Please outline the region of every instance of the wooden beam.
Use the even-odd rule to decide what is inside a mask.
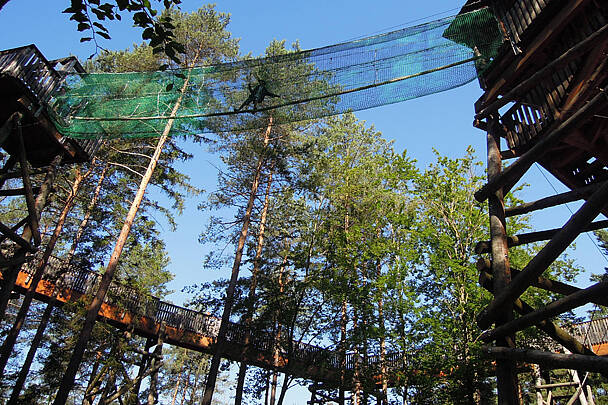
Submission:
[[[569,49],[559,57],[548,64],[508,92],[501,98],[494,101],[485,107],[482,103],[482,109],[476,114],[475,118],[480,120],[487,117],[494,111],[498,110],[510,102],[515,100],[537,84],[543,78],[549,73],[565,65],[575,58],[580,56],[589,50],[592,46],[596,45],[596,41],[602,41],[608,36],[608,23],[598,30]],[[598,59],[590,59],[595,62]]]
[[[533,232],[511,236],[507,238],[507,241],[509,248],[526,244],[531,243],[548,240],[555,236],[562,228],[555,228],[555,229]],[[600,220],[592,223],[582,229],[581,232],[587,232],[607,228],[608,226],[608,220]],[[490,252],[490,241],[479,241],[475,247],[475,253],[479,254],[488,253]]]
[[[11,196],[15,196],[26,195],[27,191],[25,188],[19,188],[17,189],[10,189],[0,190],[0,197]],[[36,194],[40,191],[40,187],[32,187],[32,192]]]
[[[602,89],[592,100],[547,135],[542,137],[537,143],[506,169],[502,173],[491,180],[475,193],[475,198],[480,202],[485,201],[492,193],[508,184],[515,184],[525,173],[534,162],[539,160],[547,151],[559,141],[573,130],[581,123],[596,113],[608,100],[605,89]]]
[[[565,330],[548,320],[544,320],[534,325],[534,326],[541,330],[554,340],[575,354],[595,355],[591,349],[580,343],[578,339],[573,336]],[[523,300],[519,298],[514,301],[514,309],[521,315],[526,315],[535,312],[535,309],[528,304]],[[488,291],[492,292],[491,285],[492,275],[485,271],[480,273],[479,282]]]
[[[29,252],[36,252],[37,249],[31,245],[28,241],[24,239],[20,236],[15,233],[12,229],[1,223],[0,224],[0,232],[23,248]]]
[[[39,229],[39,220],[34,197],[32,185],[31,184],[29,171],[21,125],[21,115],[16,122],[16,126],[18,138],[19,152],[19,159],[21,168],[23,185],[25,190],[25,196],[29,216],[30,227],[35,246],[41,244],[41,237]]]
[[[604,183],[583,205],[527,265],[518,277],[514,278],[508,286],[502,291],[498,291],[493,301],[477,317],[478,324],[483,329],[487,329],[495,318],[505,302],[512,301],[519,296],[531,285],[532,281],[542,274],[548,267],[574,240],[580,233],[600,212],[608,198],[608,183]]]
[[[529,45],[521,57],[515,59],[509,66],[502,70],[500,77],[496,82],[492,88],[488,89],[475,105],[483,106],[493,101],[503,91],[504,87],[516,80],[523,72],[529,66],[531,58],[541,52],[556,36],[560,34],[562,29],[574,16],[576,12],[590,0],[573,0],[564,5],[556,16],[551,20],[551,24],[547,24],[545,28],[536,36],[534,41]]]
[[[560,369],[571,369],[602,373],[603,374],[608,374],[608,358],[604,358],[600,356],[589,356],[577,354],[562,354],[530,349],[519,349],[500,347],[484,346],[482,348],[482,352],[491,357],[497,359],[510,359],[522,362],[538,364],[547,368]]]
[[[562,387],[578,386],[578,383],[574,382],[567,382],[563,383],[559,383],[545,384],[535,386],[536,389],[550,389]]]
[[[19,114],[20,113],[16,112],[12,114],[11,114],[4,124],[0,127],[0,147],[8,137],[13,130],[14,129],[16,120],[19,118]]]
[[[27,223],[29,222],[29,218],[27,215],[26,217],[20,220],[17,224],[13,225],[10,229],[12,232],[16,234],[17,230],[19,229]],[[6,234],[2,234],[1,236],[0,234],[0,243],[1,243],[8,237]]]
[[[591,300],[602,296],[608,294],[608,282],[600,282],[591,286],[557,300],[540,309],[520,317],[512,321],[485,332],[481,335],[481,339],[487,342],[515,332],[538,323],[549,318],[553,317],[590,302]]]
[[[595,183],[573,190],[527,203],[524,203],[518,206],[506,209],[505,213],[507,217],[524,214],[546,208],[552,207],[563,204],[587,198],[592,193],[598,189],[604,182]]]

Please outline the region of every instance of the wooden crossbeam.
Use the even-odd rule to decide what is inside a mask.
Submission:
[[[573,336],[565,330],[549,320],[544,320],[533,326],[535,326],[544,332],[554,340],[575,354],[595,355],[591,349],[580,343],[578,339]],[[519,298],[514,301],[513,308],[521,315],[526,315],[535,312],[535,309],[523,300]],[[490,292],[493,292],[492,283],[492,275],[486,271],[482,271],[479,278],[479,282],[484,288]]]
[[[1,223],[0,224],[0,232],[23,248],[29,252],[35,252],[37,249],[33,246],[26,240],[21,237],[15,233],[12,229]]]
[[[10,228],[11,231],[16,234],[17,230],[19,229],[27,223],[29,222],[29,218],[27,215],[26,217],[22,219],[16,224]],[[0,234],[0,243],[1,243],[8,237],[6,234],[2,234],[1,236]]]
[[[531,286],[562,295],[569,295],[582,290],[582,289],[562,282],[540,276],[532,282]],[[489,259],[479,259],[477,263],[477,268],[480,272],[488,272],[490,275],[492,271]],[[604,297],[599,297],[591,301],[591,303],[604,306],[608,306],[608,296]],[[512,277],[516,277],[522,272],[516,269],[511,268]]]
[[[571,369],[602,373],[603,374],[608,374],[608,359],[600,356],[591,356],[576,354],[564,354],[541,351],[541,350],[499,347],[483,346],[482,351],[487,355],[495,359],[510,359],[522,362],[538,364],[547,368]]]
[[[538,278],[549,266],[574,240],[581,232],[599,213],[608,199],[608,182],[595,192],[528,264],[516,278],[501,291],[497,291],[494,299],[477,317],[478,325],[483,329],[487,329],[496,317],[499,310],[507,302],[512,301],[519,296],[530,286],[534,279]]]
[[[562,228],[556,228],[554,229],[527,233],[511,236],[507,238],[508,247],[513,247],[536,242],[548,240],[555,236]],[[602,229],[608,227],[608,220],[600,220],[592,223],[582,229],[581,232],[587,232]],[[479,254],[488,253],[490,252],[490,241],[479,241],[475,247],[475,253]]]
[[[580,124],[599,111],[599,109],[605,105],[608,100],[605,89],[602,89],[593,99],[547,135],[542,137],[537,143],[500,174],[489,181],[479,190],[474,195],[479,202],[483,202],[492,194],[506,185],[514,184],[521,178],[534,162],[538,161],[553,146],[559,141],[566,136]]]
[[[560,383],[544,384],[535,386],[536,389],[550,389],[563,387],[578,386],[578,383],[574,382],[563,382],[565,383]]]
[[[475,118],[480,120],[485,118],[508,103],[515,100],[531,88],[538,84],[538,82],[548,74],[561,67],[566,65],[572,60],[580,56],[586,52],[592,47],[596,45],[598,41],[603,41],[608,35],[608,24],[602,27],[598,30],[569,49],[556,59],[551,62],[527,79],[523,81],[507,93],[501,98],[489,103],[487,106],[481,105],[481,110],[476,114]],[[597,59],[591,59],[595,62]]]
[[[26,188],[18,188],[16,189],[10,189],[0,190],[0,197],[26,195],[27,191]],[[32,190],[33,193],[36,194],[40,191],[40,187],[33,187]]]
[[[585,198],[598,189],[604,182],[595,183],[573,190],[537,200],[532,202],[522,204],[505,210],[506,217],[525,214],[531,212],[546,208],[548,208],[567,203],[580,200]]]
[[[481,339],[488,342],[515,332],[536,324],[542,321],[573,309],[590,302],[591,300],[602,296],[608,294],[608,282],[600,282],[591,286],[557,300],[536,311],[529,313],[493,329],[485,332],[481,335]]]

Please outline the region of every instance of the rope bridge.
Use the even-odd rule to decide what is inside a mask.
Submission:
[[[276,124],[287,124],[404,101],[461,86],[475,79],[491,63],[503,41],[497,22],[489,10],[483,9],[441,19],[383,34],[320,48],[202,67],[156,72],[74,74],[67,76],[63,86],[48,103],[56,126],[63,135],[75,138],[151,137],[160,135],[169,123],[172,135],[196,133],[248,130],[265,126],[271,114]],[[177,105],[177,113],[171,113]]]

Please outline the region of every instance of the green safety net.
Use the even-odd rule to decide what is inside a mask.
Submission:
[[[496,21],[488,8],[461,14],[379,35],[321,48],[216,65],[158,72],[73,74],[67,77],[63,86],[50,103],[51,114],[60,132],[66,136],[76,138],[148,137],[161,135],[165,131],[168,135],[245,130],[267,126],[271,117],[275,125],[299,122],[403,101],[455,88],[474,80],[493,60],[503,40]]]

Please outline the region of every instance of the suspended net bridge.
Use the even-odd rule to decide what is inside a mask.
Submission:
[[[215,65],[157,72],[68,74],[61,88],[49,102],[49,112],[61,134],[73,138],[155,137],[167,130],[171,135],[248,130],[266,126],[271,115],[275,124],[288,124],[395,103],[459,87],[473,80],[490,65],[503,41],[503,36],[491,11],[484,9],[449,17],[383,34],[325,47]]]

